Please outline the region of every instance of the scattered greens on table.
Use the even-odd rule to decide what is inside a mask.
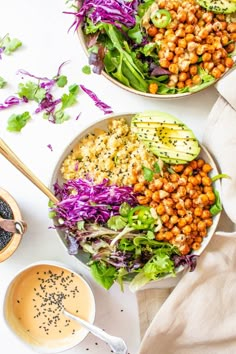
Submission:
[[[88,89],[83,85],[73,84],[69,86],[67,77],[65,75],[61,75],[61,69],[65,63],[62,63],[59,67],[56,75],[51,79],[44,77],[38,77],[24,70],[19,70],[17,73],[35,79],[35,81],[31,80],[18,84],[17,96],[11,96],[6,99],[4,103],[0,103],[0,110],[4,110],[13,106],[25,103],[32,101],[38,104],[34,112],[36,114],[42,112],[44,118],[53,123],[60,124],[70,119],[70,117],[65,110],[75,105],[78,101],[78,95],[80,91],[80,87],[94,102],[96,106],[106,114],[112,112],[112,108],[100,100],[95,94],[95,93]],[[31,116],[29,112],[24,112],[21,114],[15,114],[11,115],[8,121],[7,129],[12,132],[19,132],[26,124],[30,120]],[[68,89],[58,98],[54,98],[53,90],[55,87]],[[0,78],[0,87],[5,85],[5,80]]]
[[[0,58],[1,60],[1,55],[2,53],[6,55],[10,55],[15,51],[21,46],[22,46],[22,42],[16,38],[11,39],[9,35],[9,33],[2,38],[0,38]]]
[[[3,77],[0,77],[0,89],[4,88],[5,87],[7,83]]]
[[[22,42],[16,38],[11,39],[9,35],[9,33],[2,38],[0,38],[0,61],[2,58],[2,54],[9,55],[10,55],[15,51],[21,46],[22,46]],[[0,75],[0,89],[4,88],[7,84],[6,80],[2,77]]]

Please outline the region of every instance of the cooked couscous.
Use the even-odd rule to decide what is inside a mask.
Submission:
[[[121,119],[113,120],[109,123],[107,131],[98,131],[89,134],[77,143],[70,155],[66,158],[62,165],[61,171],[63,176],[66,180],[80,178],[92,178],[95,183],[99,183],[105,178],[109,178],[112,184],[123,185],[131,185],[133,177],[141,172],[143,164],[148,168],[152,168],[157,159],[153,154],[148,152],[142,142],[140,142],[135,134],[131,133],[130,128],[125,119]]]

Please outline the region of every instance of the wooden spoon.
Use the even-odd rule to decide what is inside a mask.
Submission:
[[[25,233],[27,226],[26,222],[21,220],[17,221],[18,220],[9,219],[5,219],[0,217],[0,227],[4,230],[8,232],[15,233],[22,235]]]
[[[38,188],[54,203],[56,204],[59,202],[58,200],[52,192],[35,176],[27,167],[15,154],[1,138],[0,139],[0,153],[11,163],[23,174]]]

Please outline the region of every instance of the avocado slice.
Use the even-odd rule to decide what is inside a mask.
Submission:
[[[228,0],[197,0],[198,4],[209,11],[219,14],[219,13],[228,14],[235,12],[236,12],[236,3],[232,1]]]
[[[149,151],[158,156],[166,163],[175,164],[186,163],[196,158],[200,151],[200,147],[198,141],[192,131],[181,121],[175,117],[167,113],[156,111],[146,111],[148,112],[139,113],[134,116],[131,121],[131,131],[135,133],[138,136],[139,140],[143,142]]]

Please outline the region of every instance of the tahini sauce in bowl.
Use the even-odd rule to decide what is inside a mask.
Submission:
[[[45,353],[54,353],[71,348],[83,340],[89,331],[81,327],[79,323],[63,315],[62,310],[64,307],[70,312],[90,322],[94,322],[95,312],[95,303],[92,291],[86,281],[79,275],[68,268],[54,263],[36,263],[19,272],[10,284],[6,293],[4,305],[4,313],[6,322],[12,331],[23,341],[37,351]]]

